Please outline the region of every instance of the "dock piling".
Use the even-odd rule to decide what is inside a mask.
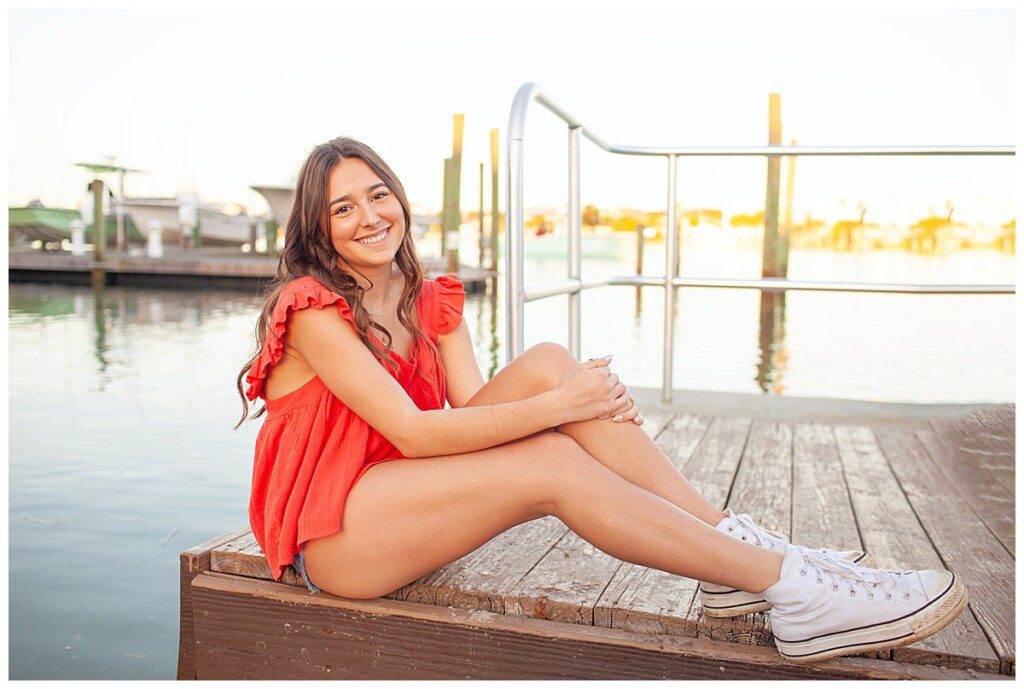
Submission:
[[[481,161],[479,165],[479,204],[478,231],[479,257],[478,264],[482,269],[485,265],[485,243],[484,220],[484,165]]]
[[[497,271],[498,238],[500,230],[499,181],[499,152],[498,129],[493,127],[490,131],[491,159],[491,221],[490,254],[488,267],[489,271]]]
[[[103,202],[105,190],[103,181],[97,178],[90,183],[90,189],[93,195],[93,228],[94,260],[101,263],[104,259],[105,249],[105,218],[103,210],[104,206]]]
[[[762,277],[786,277],[786,272],[783,266],[783,244],[788,244],[788,236],[780,237],[778,220],[779,210],[780,156],[767,156],[766,198],[765,202],[762,268]],[[780,146],[782,130],[780,94],[772,92],[769,96],[769,146]]]
[[[444,191],[444,209],[442,213],[442,255],[448,258],[448,271],[456,272],[459,265],[459,232],[461,221],[460,201],[462,144],[464,125],[464,115],[456,113],[454,117],[453,126],[453,148],[452,157],[445,160]]]

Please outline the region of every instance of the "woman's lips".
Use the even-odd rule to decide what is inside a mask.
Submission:
[[[384,244],[387,238],[390,233],[391,227],[388,227],[387,229],[369,237],[362,239],[354,240],[363,245],[372,247]],[[375,241],[363,241],[367,239]]]

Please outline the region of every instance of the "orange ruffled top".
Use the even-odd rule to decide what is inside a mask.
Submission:
[[[256,442],[249,510],[251,529],[266,557],[274,578],[278,579],[305,542],[339,532],[345,500],[353,485],[372,464],[404,457],[395,446],[339,400],[317,376],[298,388],[278,398],[266,400],[263,387],[268,370],[282,358],[289,313],[304,308],[337,308],[342,317],[355,325],[347,300],[307,275],[288,283],[275,306],[262,352],[247,373],[247,398],[265,400],[266,414]],[[428,341],[417,338],[408,361],[393,350],[387,352],[398,365],[398,372],[390,371],[420,410],[443,409],[446,391],[443,367],[435,366],[429,347],[437,353],[437,336],[451,331],[461,322],[465,293],[462,282],[454,275],[440,275],[434,281],[424,279],[417,303],[418,323]]]

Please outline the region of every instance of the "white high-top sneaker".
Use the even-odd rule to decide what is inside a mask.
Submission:
[[[709,617],[733,617],[768,610],[773,606],[759,593],[752,593],[708,582],[701,581],[698,588],[704,612]],[[765,529],[754,522],[748,514],[734,514],[731,509],[726,509],[727,516],[715,528],[731,537],[785,554],[795,548],[801,547],[789,543],[788,538],[782,533]],[[852,562],[865,564],[866,552],[859,550],[838,551],[830,549],[820,549],[823,553]]]
[[[769,616],[778,651],[793,662],[808,663],[838,656],[893,648],[913,643],[938,631],[954,620],[967,607],[968,591],[953,573],[946,571],[893,571],[860,567],[817,551],[796,548],[785,556],[778,581],[763,592],[764,597],[774,605]]]

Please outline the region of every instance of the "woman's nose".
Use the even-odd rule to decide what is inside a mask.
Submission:
[[[364,210],[362,224],[368,227],[374,227],[379,223],[380,217],[378,213],[370,206],[366,206]]]

